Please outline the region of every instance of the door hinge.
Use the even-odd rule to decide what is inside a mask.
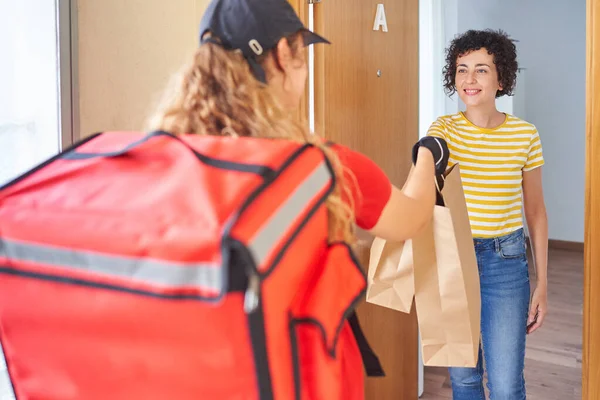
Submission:
[[[308,5],[309,4],[312,4],[321,3],[322,0],[307,0]]]

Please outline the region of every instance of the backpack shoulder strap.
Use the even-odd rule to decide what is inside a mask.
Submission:
[[[367,376],[372,377],[384,377],[386,376],[378,357],[369,344],[361,328],[356,311],[354,311],[348,316],[348,321],[351,327],[359,348]]]

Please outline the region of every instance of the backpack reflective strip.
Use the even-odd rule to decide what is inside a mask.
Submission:
[[[0,257],[23,262],[31,262],[68,268],[85,272],[90,272],[114,278],[125,278],[130,281],[169,288],[193,288],[218,292],[222,290],[222,271],[220,265],[197,263],[179,263],[170,261],[147,258],[138,258],[104,254],[81,250],[68,249],[44,245],[27,243],[0,238]]]
[[[332,177],[326,163],[322,161],[305,179],[288,198],[285,202],[280,205],[274,215],[263,224],[249,244],[258,265],[262,265],[266,261],[270,254],[273,247],[279,243],[285,233],[295,222],[301,212],[308,207],[311,200],[325,189],[325,188],[331,181]]]

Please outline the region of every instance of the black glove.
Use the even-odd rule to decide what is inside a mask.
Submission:
[[[421,146],[425,147],[430,150],[433,156],[435,164],[435,172],[436,176],[443,175],[447,168],[450,153],[446,141],[442,138],[427,136],[420,139],[413,147],[412,156],[414,165],[417,161],[418,151]]]

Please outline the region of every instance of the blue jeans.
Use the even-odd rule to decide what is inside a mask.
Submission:
[[[481,328],[483,351],[479,350],[479,360],[476,368],[450,368],[450,375],[454,400],[485,400],[483,381],[483,362],[484,358],[488,377],[488,386],[491,400],[526,400],[524,373],[524,364],[527,320],[530,301],[530,286],[524,233],[521,229],[508,235],[491,239],[474,239],[480,277],[481,295]]]

